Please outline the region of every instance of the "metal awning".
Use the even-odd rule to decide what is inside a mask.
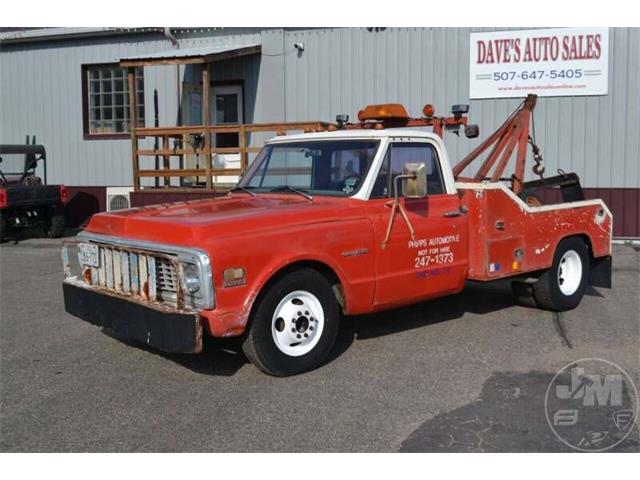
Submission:
[[[160,52],[131,56],[119,59],[121,67],[131,67],[180,64],[197,64],[214,62],[226,59],[259,53],[261,52],[261,44],[249,44],[247,45],[217,45],[188,49],[176,49]]]

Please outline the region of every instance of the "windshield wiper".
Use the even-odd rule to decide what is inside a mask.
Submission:
[[[245,192],[249,194],[254,197],[256,197],[257,196],[255,192],[251,191],[250,188],[255,188],[253,187],[246,187],[240,186],[236,186],[230,190],[230,193],[240,191]]]
[[[308,193],[300,189],[299,189],[287,184],[285,184],[273,188],[269,191],[272,192],[287,190],[291,191],[300,195],[311,201],[313,201],[313,196]]]

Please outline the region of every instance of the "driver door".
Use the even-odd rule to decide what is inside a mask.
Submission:
[[[460,200],[455,191],[454,185],[443,175],[441,162],[435,144],[423,139],[405,140],[392,141],[389,145],[368,202],[368,215],[374,226],[376,245],[375,265],[376,283],[374,302],[375,306],[390,306],[406,304],[462,290],[467,268],[467,222],[460,210]],[[416,234],[413,239],[408,227],[399,212],[395,215],[388,243],[383,247],[391,212],[390,205],[393,199],[393,178],[401,173],[404,163],[425,162],[427,173],[427,187],[428,193],[426,198],[403,198],[402,193],[402,182],[398,183],[400,203],[404,208]]]

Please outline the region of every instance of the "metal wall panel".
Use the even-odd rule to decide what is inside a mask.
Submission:
[[[47,147],[49,182],[72,185],[128,186],[132,184],[131,140],[84,140],[82,121],[81,64],[116,62],[127,55],[165,51],[172,47],[170,42],[160,34],[138,34],[88,39],[63,40],[20,44],[3,44],[0,49],[0,143],[24,143],[26,134],[35,134],[38,142]],[[161,67],[145,68],[145,113],[147,126],[153,126],[153,91],[157,88],[159,96],[159,125],[176,125],[178,104],[175,67]],[[256,84],[258,80],[259,56],[224,62],[226,68],[213,71],[213,79],[241,78],[245,79],[245,104],[251,113],[254,109]],[[240,40],[260,42],[260,29],[223,29],[213,32],[202,31],[178,36],[181,49],[214,44],[232,44]]]
[[[264,54],[226,62],[223,68],[214,68],[212,79],[244,79],[246,114],[248,121],[297,120],[333,120],[338,113],[348,113],[353,118],[365,104],[377,102],[402,102],[413,115],[419,115],[424,103],[433,103],[439,112],[446,112],[452,104],[468,102],[468,63],[469,33],[479,29],[457,28],[389,28],[378,32],[360,28],[300,29],[257,29],[237,28],[180,35],[180,48],[191,48],[218,43],[263,41]],[[137,34],[81,40],[77,39],[23,44],[3,44],[0,50],[0,141],[4,143],[22,143],[26,134],[35,134],[48,149],[50,181],[78,185],[131,185],[130,144],[128,140],[83,140],[80,66],[85,63],[111,62],[128,55],[168,50],[169,41],[160,34]],[[586,186],[596,188],[640,188],[640,28],[611,28],[610,33],[610,57],[609,94],[601,97],[540,98],[535,116],[537,137],[550,173],[559,168],[578,171]],[[153,125],[153,90],[158,89],[160,101],[160,124],[176,125],[177,108],[174,67],[150,67],[145,70],[146,125]],[[471,119],[481,127],[481,137],[495,129],[518,104],[517,100],[471,100]],[[452,160],[459,158],[480,141],[449,136],[447,140]],[[284,108],[275,108],[269,104],[271,98],[284,98]],[[301,54],[293,47],[296,42],[304,43],[305,49]],[[284,75],[272,75],[274,68],[284,68]]]
[[[437,112],[446,113],[453,103],[471,103],[471,121],[480,124],[481,138],[476,140],[458,139],[450,135],[447,142],[452,161],[462,157],[498,126],[519,103],[516,99],[482,100],[469,101],[469,32],[492,29],[446,28],[389,28],[378,32],[360,28],[286,30],[283,52],[285,60],[286,119],[291,121],[312,119],[333,120],[338,113],[346,113],[355,118],[358,110],[368,103],[398,102],[405,104],[412,115],[420,115],[425,102],[435,104]],[[587,187],[611,188],[616,187],[640,188],[640,28],[611,28],[610,33],[609,95],[596,97],[540,98],[535,113],[537,142],[541,147],[549,174],[559,169],[578,172]],[[305,49],[300,55],[294,50],[293,43],[304,43]]]

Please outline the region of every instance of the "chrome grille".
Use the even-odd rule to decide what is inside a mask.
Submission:
[[[76,240],[63,241],[62,256],[65,283],[83,284],[88,288],[112,291],[137,301],[142,300],[169,306],[182,310],[211,309],[215,307],[212,270],[208,255],[203,250],[171,245],[86,232],[81,232]],[[190,293],[182,288],[183,264],[196,265],[201,287],[196,293]],[[94,245],[98,251],[93,249],[82,244]],[[97,263],[99,267],[92,267],[87,264]]]
[[[144,299],[168,304],[176,307],[179,289],[178,256],[117,247],[100,244],[99,249],[100,267],[91,267],[84,276],[86,282],[105,289],[128,295],[140,297]]]

